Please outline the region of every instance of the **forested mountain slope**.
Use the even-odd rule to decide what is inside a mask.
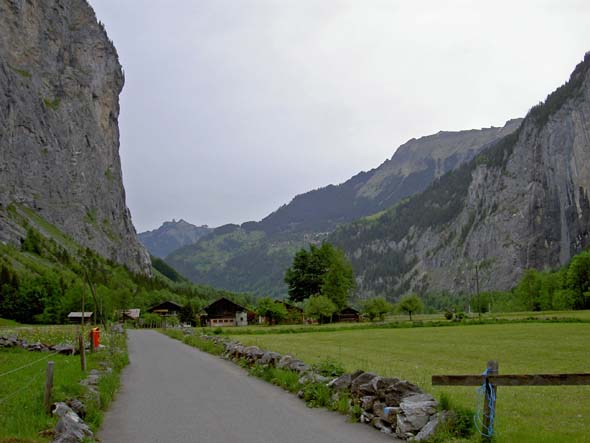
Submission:
[[[358,293],[363,296],[400,294],[412,289],[420,292],[449,290],[456,291],[473,291],[476,264],[480,265],[480,284],[483,289],[509,289],[527,268],[545,269],[564,265],[574,254],[589,246],[590,208],[588,193],[590,186],[590,55],[586,54],[583,61],[575,69],[567,83],[548,96],[545,102],[533,107],[517,131],[494,143],[471,161],[438,179],[423,193],[401,203],[380,216],[362,220],[340,228],[329,238],[348,253],[357,275]]]
[[[360,173],[340,185],[332,185],[297,196],[288,204],[283,206],[259,222],[248,222],[241,225],[229,225],[218,228],[195,244],[183,247],[167,256],[165,260],[193,281],[237,291],[250,291],[274,295],[284,295],[286,291],[283,276],[297,250],[307,244],[320,242],[339,225],[387,209],[401,200],[423,190],[436,178],[470,160],[479,152],[491,143],[514,131],[520,123],[519,119],[508,121],[504,127],[452,132],[443,132],[409,141],[398,148],[392,158],[373,170]]]

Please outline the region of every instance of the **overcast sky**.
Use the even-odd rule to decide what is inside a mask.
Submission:
[[[127,199],[137,231],[156,228],[165,220],[182,218],[193,223],[214,226],[260,219],[300,193],[332,183],[340,183],[360,171],[377,167],[408,139],[446,130],[501,126],[507,119],[521,116],[563,82],[590,47],[590,1],[513,1],[279,0],[90,0],[118,51],[127,79],[121,98],[121,154]]]

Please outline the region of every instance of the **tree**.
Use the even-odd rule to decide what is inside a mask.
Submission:
[[[378,297],[366,300],[363,304],[363,312],[368,316],[371,321],[373,321],[377,318],[383,320],[385,315],[392,310],[392,305],[388,302],[382,297]]]
[[[327,297],[323,295],[312,295],[306,302],[304,307],[304,311],[305,315],[311,318],[318,320],[321,324],[327,319],[331,319],[331,317],[337,309],[336,305]]]
[[[566,281],[567,287],[573,291],[576,295],[574,303],[574,309],[586,309],[590,307],[590,296],[589,292],[590,288],[590,252],[582,252],[574,257],[569,265],[566,277]]]
[[[184,305],[179,312],[179,318],[182,323],[188,323],[193,326],[197,324],[197,316],[202,308],[202,304],[195,300],[191,300]]]
[[[407,313],[411,322],[412,319],[412,314],[421,312],[423,310],[424,306],[420,298],[415,294],[405,295],[399,300],[397,308],[401,312]]]
[[[278,323],[287,317],[288,313],[286,308],[284,304],[268,297],[265,297],[258,300],[257,315],[267,318],[270,325]]]
[[[301,302],[314,295],[320,294],[326,296],[336,305],[337,309],[341,309],[346,306],[350,292],[354,286],[354,277],[352,267],[343,252],[329,243],[324,243],[319,247],[311,245],[309,251],[304,248],[297,252],[294,258],[292,266],[288,269],[285,275],[285,281],[288,285],[289,299],[294,302]]]

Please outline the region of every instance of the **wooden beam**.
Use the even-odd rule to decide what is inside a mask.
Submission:
[[[516,375],[491,375],[487,377],[488,381],[496,386],[511,386],[515,387],[522,386],[549,386],[572,385],[590,385],[590,373],[574,373],[570,374],[538,374]],[[432,386],[478,386],[482,385],[485,379],[484,375],[432,375]]]

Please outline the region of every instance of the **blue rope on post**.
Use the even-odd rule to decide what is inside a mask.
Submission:
[[[488,368],[482,374],[484,378],[482,385],[477,388],[477,404],[476,411],[474,415],[474,423],[478,432],[485,438],[491,440],[494,434],[495,409],[496,397],[496,392],[494,386],[488,382]]]

